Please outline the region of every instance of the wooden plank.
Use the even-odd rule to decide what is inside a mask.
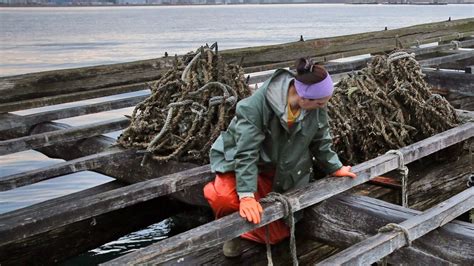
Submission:
[[[4,155],[22,151],[44,147],[64,142],[82,139],[116,131],[123,129],[129,126],[130,122],[129,118],[119,118],[71,128],[33,135],[2,141],[0,141],[0,155]]]
[[[5,96],[0,99],[0,103],[5,103],[21,101],[30,99],[56,96],[81,92],[88,92],[92,94],[89,98],[94,98],[94,91],[103,91],[104,88],[113,87],[127,91],[139,90],[133,88],[138,84],[159,79],[174,63],[174,58],[170,57],[133,62],[69,69],[58,70],[27,74],[0,78],[0,92]],[[107,95],[119,93],[112,90]]]
[[[368,238],[333,256],[317,264],[318,265],[367,265],[373,263],[390,254],[396,250],[404,246],[409,244],[405,238],[404,233],[398,229],[393,231],[380,233]],[[437,228],[442,226],[458,216],[474,207],[474,187],[471,187],[451,198],[420,214],[409,219],[399,224],[400,226],[408,231],[410,240],[414,240]]]
[[[463,150],[462,147],[454,147],[439,154],[435,160],[426,161],[410,165],[410,170],[407,187],[408,195],[408,203],[410,208],[423,211],[461,192],[466,189],[466,181],[470,174],[470,170],[472,162],[468,150]],[[423,173],[420,179],[420,175],[415,173]],[[428,171],[425,169],[431,169]]]
[[[462,118],[468,121],[474,122],[474,111],[465,110],[455,109],[457,115]]]
[[[410,52],[416,52],[417,55],[423,55],[440,52],[443,51],[453,49],[467,47],[474,45],[474,40],[466,40],[462,41],[457,41],[457,46],[455,42],[451,42],[447,44],[439,44],[435,46],[430,47],[418,48],[414,48],[407,50]]]
[[[100,153],[87,156],[46,167],[34,170],[11,175],[0,177],[0,191],[7,190],[26,185],[49,179],[59,176],[87,170],[92,170],[96,168],[102,167],[114,161],[116,161],[133,158],[134,156],[138,156],[135,150],[126,150],[115,148]]]
[[[137,91],[146,89],[146,83],[136,83],[138,84],[127,85],[115,87],[110,87],[93,90],[75,92],[71,93],[52,96],[49,96],[18,101],[6,102],[0,104],[0,113],[2,113],[20,110],[28,109],[58,104],[83,100],[124,93]]]
[[[333,246],[340,248],[346,248],[377,234],[377,229],[389,223],[399,223],[420,214],[421,212],[403,207],[370,197],[353,195],[339,195],[305,210],[305,218],[297,227],[303,227],[307,235]],[[474,258],[474,224],[458,221],[452,221],[444,226],[429,233],[413,242],[412,246],[397,250],[386,258],[388,263],[395,265],[409,265],[415,262],[420,265],[443,265],[447,264],[470,265]]]
[[[241,256],[233,258],[226,258],[222,253],[222,246],[217,246],[180,258],[183,265],[217,265],[221,266],[258,265],[268,265],[268,261],[266,255],[266,249],[265,245],[246,240],[242,240],[242,248],[244,251]],[[296,238],[297,254],[300,265],[308,265],[315,261],[319,261],[331,255],[336,253],[338,249],[308,238],[303,229],[298,226],[296,229]],[[272,246],[272,258],[275,265],[292,265],[292,259],[288,249],[289,244],[287,240]],[[180,263],[174,260],[159,265],[165,266],[175,266]]]
[[[420,65],[425,67],[439,65],[445,63],[457,61],[470,58],[474,58],[474,51],[468,51],[464,52],[451,55],[444,56],[423,60],[419,61]]]
[[[393,49],[397,47],[397,41],[406,47],[414,44],[417,40],[421,43],[428,38],[431,41],[444,41],[448,40],[459,39],[458,33],[465,33],[473,31],[474,27],[474,20],[470,19],[457,20],[455,25],[445,22],[433,23],[420,25],[392,30],[349,35],[290,43],[286,44],[272,45],[227,50],[220,52],[227,62],[241,63],[244,67],[257,65],[278,63],[284,61],[290,61],[302,57],[314,57],[354,50],[372,48],[376,49],[381,46],[391,46]]]
[[[247,67],[291,61],[301,57],[309,57],[326,56],[331,54],[349,52],[356,50],[367,49],[368,53],[372,51],[390,50],[396,47],[396,40],[407,47],[414,44],[418,40],[421,44],[426,40],[431,41],[448,41],[461,38],[459,34],[467,35],[474,27],[474,19],[470,18],[447,22],[438,22],[397,29],[310,40],[300,42],[220,51],[220,53],[228,63],[242,63],[242,67]],[[5,96],[0,99],[0,103],[4,103],[67,93],[90,90],[139,82],[155,80],[166,70],[173,65],[174,57],[163,58],[111,65],[36,73],[10,77],[0,78],[0,93]]]
[[[188,231],[145,248],[113,260],[104,265],[146,263],[152,263],[156,264],[180,257],[190,253],[217,245],[251,230],[269,223],[283,217],[284,213],[280,203],[266,204],[261,224],[257,225],[251,224],[245,221],[236,213],[224,217],[220,219]],[[289,199],[295,211],[308,207],[363,183],[374,177],[384,174],[399,167],[398,155],[386,154],[353,167],[352,169],[359,177],[355,179],[345,178],[327,178],[311,183],[306,187],[290,191],[286,195]],[[399,150],[404,154],[404,160],[406,164],[419,159],[454,144],[470,138],[474,135],[474,123],[467,123],[463,125],[405,147]]]
[[[452,93],[453,94],[462,94],[470,97],[474,97],[474,75],[470,75],[460,72],[433,70],[424,69],[423,72],[426,75],[425,80],[436,90],[441,90],[446,91],[448,95]]]
[[[72,107],[49,111],[41,112],[29,115],[21,116],[16,116],[12,114],[7,114],[10,116],[5,117],[6,114],[0,114],[0,132],[7,130],[17,130],[21,128],[29,128],[34,125],[39,123],[79,116],[95,113],[130,107],[134,106],[148,97],[150,95],[144,95],[142,96],[136,96],[123,99],[114,100]]]
[[[356,70],[360,69],[364,67],[371,61],[373,57],[368,58],[360,59],[342,63],[337,63],[331,62],[324,64],[324,66],[328,72],[332,74],[350,71]],[[448,49],[452,49],[456,46],[453,44],[440,45],[440,46],[409,49],[408,52],[412,52],[418,55],[430,54],[436,51],[443,51]],[[262,82],[269,78],[273,73],[268,73],[261,75],[250,76],[249,84],[252,84]],[[293,60],[288,62],[283,63],[268,65],[271,67],[278,67],[282,68],[287,67],[293,67],[294,63]],[[458,57],[451,57],[443,59],[441,57],[435,60],[445,60],[449,61],[454,60],[454,61],[459,60]],[[460,46],[469,45],[474,42],[473,40],[466,41],[460,42]],[[264,67],[257,69],[261,71],[273,69],[271,68],[267,69]],[[424,62],[429,64],[431,62],[423,59],[420,63]],[[463,58],[465,56],[458,56]],[[334,58],[338,58],[335,55]]]

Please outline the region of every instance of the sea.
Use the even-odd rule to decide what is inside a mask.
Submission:
[[[0,76],[10,76],[41,71],[125,62],[162,57],[166,53],[170,55],[187,53],[195,50],[202,45],[217,42],[220,50],[226,49],[275,44],[298,41],[302,35],[304,39],[336,36],[404,27],[418,24],[474,17],[474,5],[463,4],[453,5],[361,5],[339,4],[288,4],[280,5],[161,6],[53,7],[0,7]],[[114,179],[93,172],[85,171],[60,177],[0,193],[0,214],[8,212],[105,183]],[[66,262],[67,265],[92,265],[124,254],[167,237],[170,230],[170,220],[160,222],[87,252]],[[24,151],[0,157],[0,177],[48,166],[63,161],[58,159],[51,159],[36,151]],[[75,126],[130,115],[132,107],[117,110],[55,121]],[[54,109],[146,94],[146,91],[135,92],[83,101],[21,111],[13,113],[23,115]],[[112,132],[106,135],[116,139],[120,132]]]

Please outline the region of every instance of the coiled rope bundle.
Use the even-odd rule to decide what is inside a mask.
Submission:
[[[235,112],[236,103],[241,99],[249,96],[251,92],[244,80],[243,69],[236,65],[227,65],[217,53],[217,43],[210,47],[202,47],[195,53],[188,54],[182,59],[176,58],[175,67],[170,70],[159,80],[149,85],[152,93],[147,99],[137,105],[132,113],[130,125],[119,138],[118,142],[125,147],[135,147],[146,149],[147,153],[146,158],[152,158],[158,161],[176,160],[203,164],[208,162],[208,154],[210,147],[221,131],[226,129]]]
[[[329,116],[333,119],[330,123],[332,130],[334,142],[334,149],[345,163],[356,164],[373,158],[384,153],[388,150],[397,149],[454,127],[458,124],[459,120],[453,107],[441,96],[430,92],[430,87],[426,82],[420,66],[412,54],[401,51],[396,51],[387,56],[376,56],[367,67],[341,80],[336,87],[335,93],[328,105]]]

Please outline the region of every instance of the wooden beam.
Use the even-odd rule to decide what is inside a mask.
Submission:
[[[379,233],[362,241],[339,253],[317,264],[318,265],[368,265],[373,263],[390,254],[396,250],[404,246],[409,244],[405,238],[409,236],[410,241],[415,240],[433,230],[444,225],[463,213],[474,207],[474,187],[471,187],[451,198],[422,213],[407,220],[399,224],[400,228],[405,228],[408,232],[408,236],[404,236],[404,232],[400,230],[393,230],[389,232],[385,232]]]
[[[110,261],[106,265],[145,263],[152,263],[156,264],[180,257],[190,253],[214,246],[256,228],[267,224],[283,217],[284,213],[280,202],[266,205],[261,224],[257,225],[251,224],[245,221],[236,213],[224,217],[220,219],[188,231],[145,248]],[[400,167],[398,156],[391,154],[386,154],[355,166],[351,169],[359,176],[355,179],[345,178],[327,178],[311,183],[306,187],[290,191],[286,194],[295,211],[300,210],[338,194],[378,176]],[[469,123],[441,133],[398,150],[404,155],[404,162],[407,164],[454,144],[473,137],[474,133],[474,123]]]
[[[442,90],[446,91],[448,95],[452,93],[455,94],[462,94],[470,97],[474,97],[474,75],[471,75],[460,72],[424,69],[423,72],[426,75],[425,80],[436,90]]]
[[[132,92],[146,89],[147,88],[145,83],[139,83],[135,84],[113,87],[102,88],[94,90],[76,92],[52,96],[45,96],[45,97],[29,99],[2,103],[0,105],[0,113],[2,113],[20,110],[28,109],[58,104],[78,101],[123,93]]]
[[[471,24],[474,20],[467,19],[456,21],[457,25],[455,26],[446,22],[433,23],[392,30],[349,35],[296,42],[284,44],[226,50],[221,52],[226,61],[236,63],[242,63],[243,67],[270,64],[294,60],[300,57],[312,57],[321,56],[348,51],[371,48],[376,50],[385,45],[384,50],[390,50],[389,45],[393,49],[397,47],[397,42],[405,47],[415,44],[417,40],[423,44],[426,39],[431,42],[452,40],[461,38],[457,33],[465,33],[472,31],[473,27]],[[453,31],[454,27],[460,27],[461,25],[465,26],[462,30],[459,28]]]
[[[33,135],[2,141],[0,141],[0,155],[4,155],[22,151],[49,146],[63,142],[78,140],[120,130],[129,126],[130,120],[126,118],[120,118],[89,124],[71,128]]]
[[[455,109],[457,115],[463,119],[467,121],[474,122],[474,111],[464,110],[459,109]]]
[[[366,66],[372,59],[372,57],[368,58],[360,59],[342,63],[336,63],[330,62],[323,65],[329,73],[333,74],[356,70],[360,69]],[[451,44],[439,45],[440,46],[409,49],[408,52],[412,52],[418,55],[430,54],[436,51],[442,51],[455,48],[455,44]],[[252,84],[262,82],[271,77],[272,73],[266,73],[268,74],[256,75],[254,76],[250,75],[249,84]],[[292,60],[288,62],[283,63],[268,65],[274,68],[267,68],[269,69],[263,67],[259,68],[260,71],[273,69],[277,67],[281,68],[288,67],[293,67],[294,63]],[[430,60],[445,60],[449,61],[454,60],[461,60],[456,57],[451,57],[443,59],[445,57],[440,57],[438,58],[430,59],[420,61],[420,64],[425,63],[430,63]],[[466,41],[460,42],[460,46],[469,45],[474,42],[473,40]],[[464,55],[459,57],[464,57]]]
[[[346,248],[377,234],[377,229],[389,223],[400,223],[421,214],[421,212],[403,207],[370,197],[353,195],[340,195],[329,199],[305,210],[305,218],[297,226],[304,228],[307,236],[339,248]],[[468,265],[474,260],[474,225],[472,224],[455,220],[413,242],[412,246],[397,250],[386,258],[388,263],[395,265],[416,263],[426,265],[443,265],[447,264]]]
[[[114,100],[72,107],[49,111],[41,112],[23,116],[18,116],[11,114],[6,118],[6,114],[0,114],[0,132],[8,130],[17,130],[23,128],[29,129],[30,127],[39,123],[79,116],[107,111],[134,106],[147,98],[150,95],[144,95],[142,96],[136,96],[123,99]]]
[[[102,193],[81,198],[73,202],[58,203],[53,211],[36,213],[34,217],[29,213],[24,216],[6,217],[4,220],[0,215],[0,246],[52,230],[59,227],[102,214],[127,207],[138,203],[143,202],[178,191],[196,184],[209,181],[213,178],[210,174],[210,167],[204,166],[142,182]]]
[[[0,191],[12,189],[45,180],[62,175],[99,168],[111,163],[111,162],[133,158],[134,156],[138,156],[135,150],[124,150],[117,148],[115,149],[111,149],[107,151],[87,156],[46,167],[16,174],[0,177]]]
[[[465,52],[459,53],[451,55],[444,56],[423,60],[419,61],[420,65],[425,67],[430,66],[434,66],[439,65],[445,63],[452,62],[456,61],[470,58],[474,58],[474,51],[467,51]]]
[[[435,46],[420,48],[416,48],[408,49],[409,52],[414,52],[419,56],[428,54],[435,53],[452,49],[467,47],[474,45],[474,40],[466,40],[462,41],[457,41],[457,45],[455,42],[451,42],[447,44],[439,44]]]
[[[160,221],[182,211],[189,211],[189,207],[172,200],[163,197],[106,213],[73,223],[58,227],[46,232],[8,244],[0,244],[0,262],[4,265],[47,265],[54,264],[87,251],[114,240],[126,234],[142,229],[147,226]],[[40,203],[21,209],[0,215],[0,220],[8,219],[12,220],[16,219],[19,224],[27,219],[34,219],[40,213],[57,211],[57,207],[73,206],[77,200],[94,195],[99,195],[124,186],[122,182],[114,181],[99,186]],[[124,219],[124,217],[133,217],[133,219]]]

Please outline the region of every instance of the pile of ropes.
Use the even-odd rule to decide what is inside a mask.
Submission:
[[[199,48],[195,53],[190,53],[182,58],[176,57],[174,68],[170,70],[157,81],[149,85],[152,95],[136,106],[131,117],[131,124],[119,138],[118,142],[125,147],[135,147],[147,150],[145,160],[149,158],[159,161],[175,160],[203,164],[207,163],[210,147],[221,131],[226,129],[234,115],[236,103],[241,99],[249,96],[251,92],[244,79],[243,69],[236,65],[229,65],[219,56],[216,44]]]
[[[351,164],[361,163],[385,153],[387,150],[398,149],[441,132],[457,126],[459,120],[452,106],[442,96],[430,93],[430,86],[423,80],[424,75],[420,66],[412,54],[401,51],[396,51],[387,56],[376,56],[366,68],[341,80],[336,87],[335,93],[328,105],[329,114],[332,120],[330,123],[334,142],[334,149],[344,163]]]

